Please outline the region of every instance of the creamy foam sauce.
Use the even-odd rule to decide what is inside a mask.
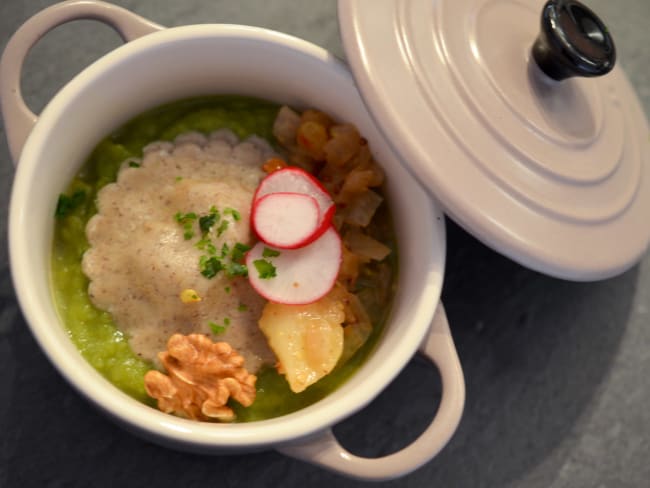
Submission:
[[[221,213],[221,221],[228,220],[228,225],[219,236],[213,226],[208,237],[219,251],[225,243],[231,250],[237,243],[252,244],[249,215],[253,193],[264,174],[260,166],[273,153],[267,142],[253,137],[241,143],[231,131],[218,131],[207,137],[194,133],[183,135],[171,143],[155,143],[146,147],[140,166],[124,163],[115,182],[103,187],[97,195],[98,213],[88,221],[86,232],[90,247],[83,256],[82,268],[90,281],[88,292],[94,306],[110,313],[119,329],[128,335],[131,348],[139,357],[156,362],[158,353],[165,350],[168,338],[174,333],[204,333],[216,340],[228,342],[245,357],[247,370],[255,372],[264,364],[273,364],[275,359],[257,325],[265,301],[252,289],[246,277],[228,277],[223,271],[209,279],[200,274],[199,260],[207,251],[196,246],[202,234],[196,221],[192,224],[192,238],[186,239],[186,229],[174,218],[177,213],[207,215],[214,207]],[[185,304],[179,296],[186,289],[194,290],[201,300]],[[227,208],[237,210],[239,220],[223,212]],[[210,324],[224,326],[225,331],[215,334]]]

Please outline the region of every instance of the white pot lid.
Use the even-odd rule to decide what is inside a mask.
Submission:
[[[578,68],[590,76],[594,70],[609,71],[615,57],[614,44],[607,44],[607,31],[587,8],[569,0],[552,0],[550,7],[536,0],[339,0],[339,22],[347,59],[369,111],[380,129],[412,173],[441,203],[452,218],[486,244],[523,265],[560,278],[583,280],[607,278],[626,270],[642,257],[650,239],[650,131],[643,110],[625,74],[617,67],[600,77],[572,77],[557,82],[539,69],[549,46],[571,40],[575,45],[556,50],[569,57],[576,48]],[[532,48],[540,32],[542,10],[549,29],[562,28],[537,46],[539,58],[532,56]],[[553,76],[564,76],[562,61],[543,66]],[[592,61],[580,58],[580,50],[592,55]],[[612,58],[603,62],[603,52]]]

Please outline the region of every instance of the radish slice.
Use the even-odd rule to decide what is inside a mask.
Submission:
[[[308,195],[314,198],[318,204],[320,211],[321,219],[319,223],[318,228],[311,237],[305,244],[317,239],[326,231],[330,224],[335,211],[335,205],[331,197],[327,191],[317,179],[306,171],[296,167],[287,167],[273,172],[267,176],[260,182],[253,199],[254,205],[257,200],[267,195],[274,193],[299,193]]]
[[[318,204],[314,198],[306,194],[280,192],[268,194],[254,201],[251,216],[252,227],[260,239],[271,246],[284,249],[290,249],[302,246],[313,240],[313,236],[319,228],[321,218]]]
[[[281,250],[270,249],[265,243],[259,242],[248,252],[246,258],[249,280],[252,286],[260,295],[273,302],[284,304],[307,304],[317,301],[329,292],[334,285],[340,268],[342,256],[342,246],[340,237],[333,227],[329,226],[320,238],[308,245],[297,249]],[[278,254],[270,257],[269,254]]]

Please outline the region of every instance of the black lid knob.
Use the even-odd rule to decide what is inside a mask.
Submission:
[[[583,76],[588,77],[604,75],[613,68],[616,58],[615,45],[605,25],[592,11],[578,1],[570,0],[549,0],[545,5],[542,12],[540,33],[532,48],[533,58],[544,73],[557,81],[573,76]]]

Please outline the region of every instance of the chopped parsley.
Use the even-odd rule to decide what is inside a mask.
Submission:
[[[231,259],[236,262],[240,262],[244,257],[245,253],[251,249],[250,246],[248,246],[244,244],[237,242],[239,243],[236,243],[231,253]]]
[[[199,226],[201,230],[204,235],[209,232],[211,227],[213,226],[219,221],[220,217],[219,213],[215,208],[215,212],[199,217]]]
[[[227,326],[225,325],[221,325],[211,321],[211,322],[207,323],[213,333],[216,335],[218,335],[223,333],[227,330]]]
[[[210,257],[202,256],[200,263],[200,273],[205,277],[209,279],[214,277],[220,271],[224,269],[224,266],[220,259],[214,256]]]
[[[195,247],[200,250],[205,250],[208,244],[212,242],[211,241],[209,238],[205,237],[204,237],[195,243]]]
[[[234,221],[240,221],[241,219],[241,214],[235,209],[228,207],[224,209],[224,215],[230,215],[233,217]]]
[[[226,257],[230,252],[230,249],[227,243],[224,243],[222,246],[221,251],[221,255],[222,257]]]
[[[242,218],[238,210],[228,207],[221,212],[213,205],[207,214],[200,216],[193,212],[186,213],[178,212],[174,217],[177,222],[183,226],[185,240],[191,239],[194,235],[194,222],[197,221],[201,234],[200,239],[193,246],[206,253],[199,258],[199,273],[209,279],[215,277],[222,270],[229,278],[240,276],[244,277],[248,276],[248,270],[243,261],[246,253],[251,247],[241,243],[237,243],[231,248],[225,241],[219,250],[212,240],[215,232],[217,238],[225,232],[233,221],[227,220],[221,217],[229,214],[236,222]]]
[[[86,197],[86,193],[82,190],[78,190],[70,196],[63,194],[60,195],[58,200],[57,205],[55,212],[55,217],[62,218],[70,214],[73,210],[77,208],[84,203]]]
[[[279,256],[281,254],[280,252],[276,250],[271,248],[265,247],[262,252],[262,256],[266,258],[275,257]]]
[[[130,161],[128,164],[129,167],[134,168],[140,168],[141,166],[140,164],[134,161]]]
[[[208,237],[204,237],[196,243],[195,247],[200,250],[206,251],[209,255],[213,256],[217,254],[217,250],[216,247]],[[222,253],[222,257],[226,257]]]
[[[268,279],[276,277],[276,269],[274,265],[270,262],[264,259],[260,259],[252,261],[261,279]]]
[[[248,270],[247,265],[234,262],[232,262],[227,265],[226,272],[227,276],[232,278],[236,276],[247,277],[248,275]]]
[[[198,217],[194,212],[191,212],[184,214],[180,212],[177,212],[174,217],[177,222],[183,226],[184,232],[184,239],[189,240],[195,235],[192,229],[193,223]]]
[[[230,318],[226,317],[223,321],[223,325],[210,321],[208,325],[214,334],[217,335],[224,333],[230,325],[231,321],[230,322]]]
[[[227,229],[229,225],[229,221],[225,220],[222,220],[218,228],[217,229],[217,236],[221,236]]]
[[[180,212],[177,212],[174,217],[177,222],[181,224],[184,224],[188,222],[192,222],[197,219],[197,215],[193,212],[189,212],[184,214]]]
[[[239,312],[243,312],[248,310],[248,306],[246,304],[242,303],[240,303],[237,309]]]

